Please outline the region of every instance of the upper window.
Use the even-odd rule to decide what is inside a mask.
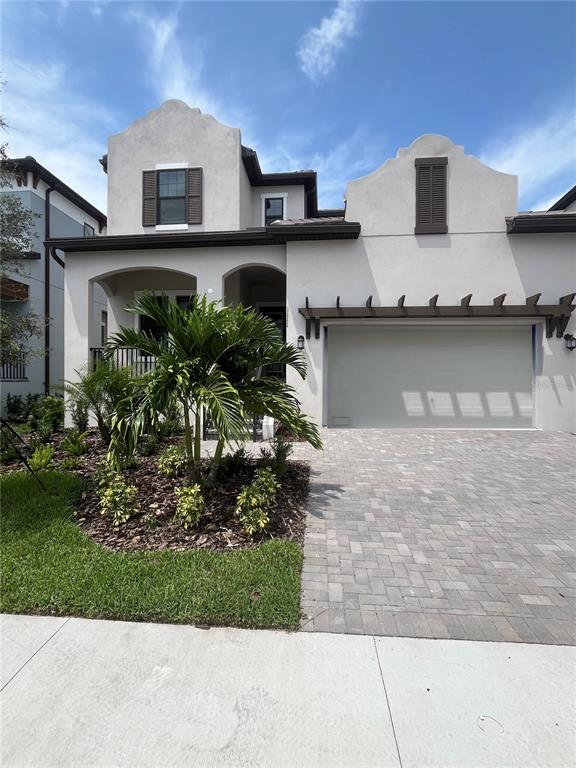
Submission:
[[[278,220],[282,220],[284,217],[284,197],[267,197],[264,201],[264,224],[267,226]]]
[[[447,219],[447,165],[448,159],[444,157],[434,157],[430,158],[416,158],[415,162],[416,168],[416,211],[415,234],[444,234],[448,232]]]
[[[86,237],[94,237],[95,235],[95,229],[90,225],[86,223],[84,223],[83,228],[83,236]]]
[[[202,191],[203,187],[202,168],[167,168],[169,169],[148,170],[142,171],[142,222],[144,227],[159,225],[164,228],[168,229],[172,226],[176,229],[185,228],[187,224],[197,225],[202,223]]]
[[[178,170],[166,170],[158,171],[158,224],[179,224],[186,223],[186,169],[180,169]]]

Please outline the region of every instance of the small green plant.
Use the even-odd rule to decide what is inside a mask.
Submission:
[[[263,467],[258,469],[251,484],[243,488],[237,498],[235,514],[243,525],[244,529],[250,536],[266,530],[270,522],[269,511],[275,499],[280,484],[269,467]]]
[[[6,397],[6,414],[8,422],[17,423],[21,423],[25,422],[28,414],[28,410],[25,399],[20,395],[13,395],[8,393]]]
[[[293,451],[293,445],[280,435],[278,435],[270,442],[270,448],[265,447],[261,448],[261,458],[260,460],[261,466],[269,467],[278,478],[284,478],[288,469],[288,460]]]
[[[30,412],[28,418],[28,423],[31,429],[35,431],[43,442],[49,440],[53,433],[59,430],[63,427],[64,419],[64,403],[62,397],[58,397],[49,395],[45,395],[38,398],[31,403]]]
[[[205,504],[200,485],[194,483],[193,485],[176,488],[177,504],[174,519],[181,524],[183,528],[187,529],[198,524],[204,511]]]
[[[103,459],[97,468],[95,474],[95,479],[99,493],[104,489],[109,486],[117,474],[110,462],[105,459]]]
[[[251,465],[250,457],[245,447],[246,446],[240,446],[237,450],[222,457],[219,469],[218,476],[222,479],[240,475],[247,470]]]
[[[186,454],[185,449],[181,446],[170,446],[163,450],[158,459],[158,471],[163,475],[170,477],[176,477],[184,475],[186,471]]]
[[[67,456],[62,459],[59,464],[59,468],[65,471],[74,471],[79,468],[80,464],[79,458],[75,456]]]
[[[142,456],[149,456],[155,454],[157,451],[159,442],[158,437],[154,434],[144,434],[139,440],[137,445],[137,449],[138,453]]]
[[[72,401],[69,407],[70,415],[74,426],[79,433],[87,432],[89,424],[88,406],[83,400],[78,399]]]
[[[120,473],[115,473],[105,486],[100,487],[99,493],[100,499],[100,509],[103,515],[111,516],[115,527],[117,527],[126,522],[133,516],[138,513],[137,496],[137,487],[126,482]]]
[[[54,455],[54,447],[47,445],[38,445],[34,450],[29,460],[29,464],[33,470],[38,471],[43,470],[50,466]]]
[[[76,430],[69,430],[67,433],[61,444],[62,450],[69,456],[77,457],[82,455],[87,452],[88,446],[86,439],[88,435],[88,432],[81,433]]]

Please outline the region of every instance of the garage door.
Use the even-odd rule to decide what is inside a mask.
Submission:
[[[407,327],[329,326],[327,352],[328,358],[327,385],[328,425],[335,427],[532,427],[532,335],[530,326],[508,327],[446,327],[439,328]]]

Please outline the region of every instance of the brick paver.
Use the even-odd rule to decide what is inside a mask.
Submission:
[[[303,630],[402,636],[576,644],[576,573],[574,539],[576,516],[576,438],[569,433],[526,431],[441,431],[323,430],[324,451],[320,453],[298,444],[295,455],[312,460],[313,472],[302,581]]]

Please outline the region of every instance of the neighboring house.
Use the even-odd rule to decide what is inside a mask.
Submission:
[[[103,162],[108,174],[108,234],[97,239],[51,239],[49,246],[66,251],[66,377],[100,350],[99,326],[88,308],[96,286],[103,286],[108,298],[110,330],[142,320],[123,311],[136,292],[151,289],[184,303],[194,294],[253,306],[274,318],[288,339],[303,348],[310,366],[304,383],[290,370],[287,377],[298,391],[304,411],[329,427],[490,427],[572,430],[576,429],[575,358],[563,336],[574,330],[573,310],[576,285],[576,214],[570,192],[565,208],[543,213],[517,214],[517,178],[491,169],[443,136],[423,135],[368,176],[347,183],[345,210],[318,211],[315,172],[262,173],[255,151],[242,146],[240,132],[179,101],[169,101],[111,138]],[[139,350],[127,350],[125,359],[138,358]]]
[[[46,327],[41,337],[31,339],[28,348],[23,350],[21,363],[17,365],[0,362],[0,374],[3,410],[7,394],[23,395],[55,391],[62,385],[64,374],[64,253],[57,250],[52,258],[43,242],[51,237],[91,238],[100,235],[106,225],[106,216],[31,157],[5,161],[4,168],[11,186],[0,188],[0,194],[11,194],[20,198],[24,206],[36,214],[33,226],[34,235],[31,251],[23,256],[22,273],[4,276],[0,283],[0,307],[2,312],[34,312]],[[92,307],[94,323],[101,322],[107,313],[106,297],[102,289],[96,288]]]

